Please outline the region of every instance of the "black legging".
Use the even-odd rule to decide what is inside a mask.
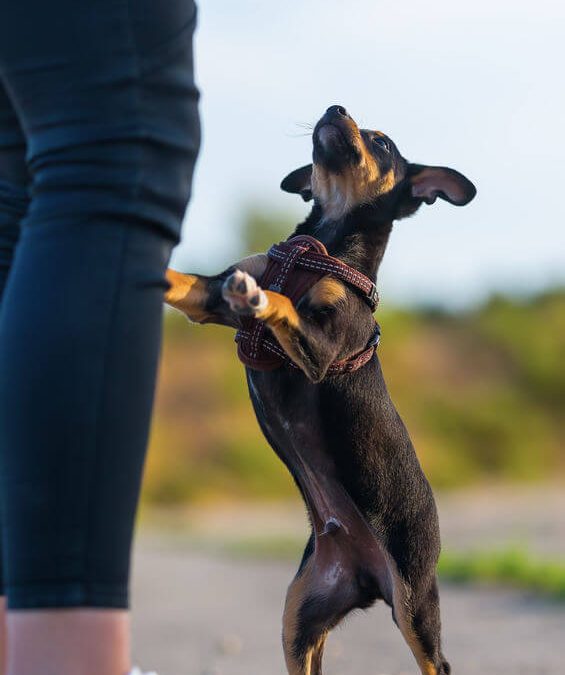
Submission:
[[[164,274],[172,246],[177,242],[199,145],[197,94],[193,79],[192,43],[196,6],[189,0],[1,0],[0,11],[0,464],[4,589],[11,609],[61,607],[127,607],[132,532],[146,447],[160,340]]]

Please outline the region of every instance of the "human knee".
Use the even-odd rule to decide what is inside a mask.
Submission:
[[[26,225],[50,222],[82,222],[86,219],[101,218],[106,222],[115,222],[148,225],[158,229],[174,240],[178,238],[185,209],[189,198],[196,152],[189,152],[144,138],[116,138],[111,141],[100,143],[90,141],[48,151],[32,158],[34,197],[29,208]]]

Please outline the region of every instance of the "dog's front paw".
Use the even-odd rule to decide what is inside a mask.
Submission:
[[[254,278],[247,273],[240,270],[236,270],[225,281],[222,288],[222,295],[224,299],[229,305],[231,310],[240,315],[249,315],[254,316],[266,308],[268,301],[266,294],[257,284]]]

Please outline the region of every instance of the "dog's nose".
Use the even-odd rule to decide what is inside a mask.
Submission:
[[[333,115],[335,115],[343,117],[349,117],[349,116],[346,110],[343,106],[338,105],[335,105],[331,106],[327,109],[326,114]]]

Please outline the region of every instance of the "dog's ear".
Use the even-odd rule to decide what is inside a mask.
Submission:
[[[464,175],[452,169],[444,167],[434,167],[410,164],[407,177],[410,188],[410,196],[415,199],[420,199],[428,204],[433,204],[438,197],[458,206],[463,206],[470,202],[476,195],[476,187]]]
[[[312,164],[308,164],[293,171],[284,178],[280,186],[283,191],[295,194],[300,194],[304,201],[310,201],[312,198],[311,180],[312,170]]]
[[[417,164],[408,164],[405,178],[398,187],[400,191],[400,199],[396,203],[395,218],[400,219],[414,214],[424,202],[432,205],[438,197],[458,206],[463,206],[470,202],[476,195],[476,188],[464,175],[452,169],[444,167],[435,167]]]

